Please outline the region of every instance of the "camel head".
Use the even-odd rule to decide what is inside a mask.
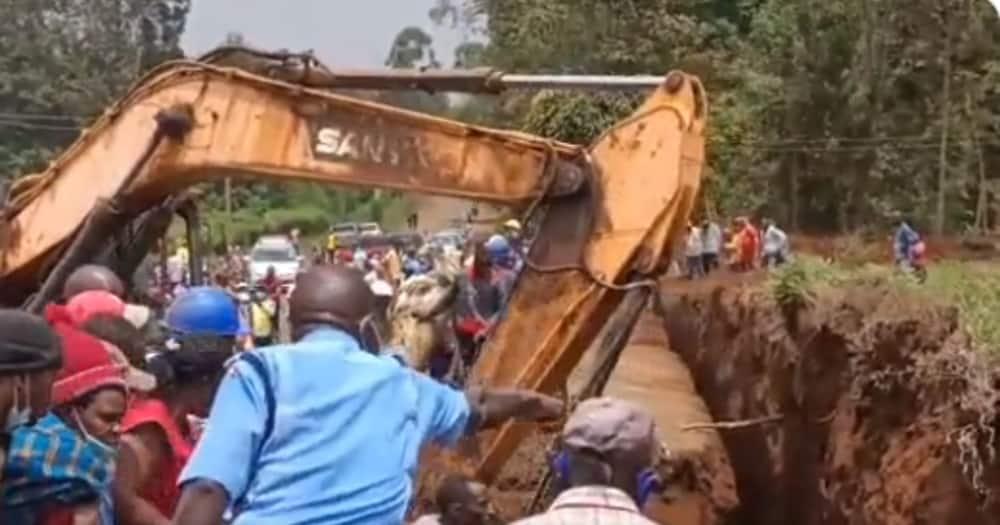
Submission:
[[[423,371],[428,370],[432,358],[445,350],[454,343],[455,336],[453,325],[454,308],[459,294],[458,276],[447,272],[435,271],[425,275],[412,277],[402,284],[389,309],[390,323],[392,327],[390,346],[405,348],[406,359],[413,368]]]

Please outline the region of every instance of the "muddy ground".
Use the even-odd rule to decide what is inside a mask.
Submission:
[[[947,306],[919,303],[875,281],[820,293],[812,303],[793,309],[779,307],[759,282],[759,275],[729,275],[694,283],[666,282],[666,324],[649,314],[638,325],[606,392],[643,403],[656,417],[685,474],[677,477],[667,503],[654,511],[660,522],[677,525],[744,524],[1000,524],[1000,475],[991,456],[995,446],[997,382],[990,364],[976,352],[962,330],[957,311]],[[551,438],[539,437],[523,447],[498,484],[500,500],[508,514],[517,514],[527,502],[544,465],[544,452]],[[723,429],[685,427],[711,421],[739,426]]]

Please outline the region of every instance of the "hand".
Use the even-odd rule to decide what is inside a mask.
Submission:
[[[565,409],[565,403],[560,399],[550,396],[542,394],[536,394],[537,398],[537,402],[535,407],[525,418],[538,422],[549,422],[558,420],[563,416]]]

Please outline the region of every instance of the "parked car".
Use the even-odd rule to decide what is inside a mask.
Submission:
[[[383,235],[384,233],[381,227],[378,223],[374,222],[365,222],[358,224],[358,232],[360,236],[368,236]]]
[[[298,252],[294,244],[288,237],[281,235],[263,236],[254,245],[249,256],[250,277],[252,282],[257,282],[265,278],[269,268],[273,267],[279,280],[283,282],[293,282],[298,274],[303,268],[303,258]]]
[[[354,238],[364,236],[382,235],[383,231],[378,222],[363,222],[361,223],[342,223],[334,225],[331,229],[331,233],[343,238]]]
[[[459,229],[447,229],[438,232],[432,235],[429,241],[430,244],[438,246],[442,248],[449,247],[461,251],[465,242],[465,235],[463,231]]]

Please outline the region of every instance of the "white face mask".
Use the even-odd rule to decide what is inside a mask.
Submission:
[[[5,423],[5,430],[8,434],[18,427],[28,425],[31,421],[30,395],[26,394],[30,392],[27,378],[15,378],[13,386],[13,401]],[[19,399],[20,389],[26,392],[24,406],[20,407]],[[22,383],[23,387],[18,384]]]
[[[117,454],[117,448],[102,441],[89,433],[80,416],[78,410],[74,409],[73,412],[73,416],[77,424],[80,431],[88,442],[104,452],[113,456]]]

